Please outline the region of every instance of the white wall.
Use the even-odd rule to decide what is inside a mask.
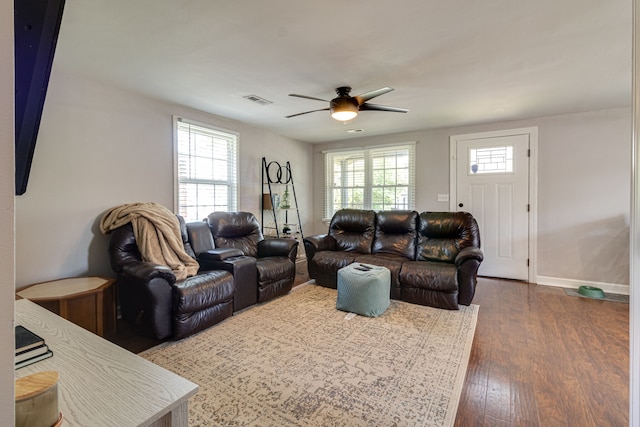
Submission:
[[[0,237],[0,340],[3,344],[0,348],[0,384],[2,384],[2,397],[0,401],[0,425],[5,426],[14,425],[14,368],[13,364],[14,320],[14,179],[14,138],[13,134],[14,124],[13,108],[14,90],[13,67],[13,1],[4,0],[0,2],[0,63],[3,71],[0,75]]]
[[[326,227],[321,221],[323,214],[322,186],[324,181],[322,151],[328,149],[416,141],[417,172],[416,210],[430,210],[448,211],[448,202],[437,202],[437,193],[449,193],[449,139],[451,135],[537,126],[539,131],[538,140],[538,277],[550,284],[567,279],[621,285],[622,292],[629,285],[629,235],[630,189],[631,109],[622,108],[574,114],[561,115],[509,122],[443,129],[340,141],[314,146],[314,232],[326,232]]]
[[[548,118],[539,121],[539,170],[538,275],[554,278],[563,278],[629,285],[629,247],[630,195],[631,109],[620,109]]]
[[[125,203],[148,201],[158,202],[173,210],[173,160],[172,115],[178,115],[240,133],[240,188],[239,209],[253,212],[258,216],[261,190],[261,157],[290,162],[295,172],[311,170],[312,152],[308,144],[295,141],[231,120],[140,96],[102,84],[62,73],[55,67],[52,73],[30,177],[26,193],[16,198],[16,288],[43,281],[81,275],[112,275],[107,254],[107,237],[100,233],[98,225],[102,214],[109,208]],[[311,175],[299,172],[296,176],[296,188],[300,188],[299,201],[303,217],[311,212]]]

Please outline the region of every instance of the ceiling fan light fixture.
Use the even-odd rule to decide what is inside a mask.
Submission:
[[[330,105],[330,109],[331,115],[334,119],[343,122],[351,120],[357,116],[359,110],[357,102],[352,98],[348,98],[338,97],[331,101]]]
[[[324,102],[329,102],[329,107],[304,112],[285,116],[285,118],[290,118],[310,113],[321,111],[330,111],[331,117],[338,121],[347,122],[353,119],[358,115],[359,111],[381,111],[405,113],[409,111],[408,109],[366,103],[371,99],[387,93],[393,90],[393,88],[385,87],[376,90],[363,93],[357,96],[350,96],[351,87],[345,86],[336,88],[337,97],[329,101],[307,95],[289,94],[294,97],[314,100]]]
[[[331,116],[336,120],[343,122],[351,120],[357,116],[357,112],[351,111],[335,111],[331,113]]]

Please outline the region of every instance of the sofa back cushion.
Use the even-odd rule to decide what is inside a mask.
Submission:
[[[142,261],[142,256],[136,241],[132,223],[129,222],[115,229],[110,232],[109,243],[109,251],[111,267],[117,274],[121,274],[125,265],[130,263]],[[186,224],[182,216],[176,214],[179,224],[181,237],[186,253],[193,258],[195,258],[195,254],[188,240]]]
[[[415,261],[416,253],[417,230],[418,222],[418,212],[409,210],[401,210],[397,211],[381,211],[377,213],[376,230],[372,250],[373,253],[381,253],[399,255]]]
[[[142,261],[142,257],[139,251],[135,238],[132,225],[131,223],[127,223],[111,231],[109,235],[109,251],[111,266],[114,271],[118,274],[121,274],[125,265],[130,263]]]
[[[188,241],[192,249],[196,256],[200,256],[200,254],[205,253],[215,248],[213,237],[207,221],[194,221],[186,224],[188,239]]]
[[[178,219],[180,228],[182,242],[185,250],[188,255],[195,259],[196,256],[190,243],[188,239],[188,234],[187,230],[186,223],[183,217],[179,215],[176,215]]]
[[[417,258],[419,260],[453,262],[460,251],[468,246],[480,247],[480,236],[477,222],[469,212],[424,212],[419,216]]]
[[[233,248],[241,250],[245,256],[257,257],[257,243],[264,239],[257,219],[252,213],[246,212],[215,212],[210,214],[207,218],[216,248]]]
[[[365,254],[371,253],[376,223],[376,215],[374,211],[368,210],[346,209],[341,209],[336,212],[331,221],[328,234],[336,240],[336,251],[355,252]]]

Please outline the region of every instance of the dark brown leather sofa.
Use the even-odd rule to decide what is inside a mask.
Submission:
[[[354,262],[388,267],[391,272],[391,298],[418,304],[448,309],[458,309],[459,304],[468,305],[472,302],[477,281],[477,271],[484,257],[480,247],[480,235],[476,221],[471,214],[464,212],[451,212],[375,211],[366,210],[342,209],[333,216],[327,234],[305,237],[304,242],[307,258],[309,275],[319,285],[332,288],[337,288],[337,270]]]
[[[212,270],[201,267],[197,275],[178,281],[170,268],[150,262],[143,261],[135,239],[131,222],[111,231],[109,241],[109,250],[111,265],[117,276],[117,286],[118,298],[122,316],[128,323],[133,324],[145,330],[157,339],[180,339],[218,323],[232,315],[234,296],[236,288],[232,274],[222,269]],[[188,254],[195,258],[188,239],[186,225],[183,218],[178,216],[183,243]]]

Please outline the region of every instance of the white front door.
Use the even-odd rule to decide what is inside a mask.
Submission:
[[[471,212],[478,222],[484,259],[477,274],[484,276],[524,280],[529,280],[529,213],[530,209],[529,194],[529,163],[530,133],[497,133],[451,136],[451,147],[455,162],[455,187],[452,192],[452,210]]]

